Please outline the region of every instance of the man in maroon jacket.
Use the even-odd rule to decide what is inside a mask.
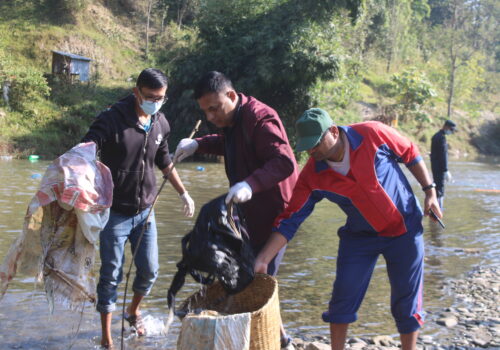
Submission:
[[[226,173],[231,186],[225,202],[233,201],[241,204],[246,220],[251,244],[255,254],[259,253],[270,235],[274,220],[287,206],[298,175],[298,167],[284,127],[276,111],[254,98],[236,92],[230,80],[220,72],[212,71],[203,76],[195,87],[194,97],[210,122],[222,130],[220,134],[208,135],[194,140],[182,139],[175,152],[174,161],[180,161],[195,153],[224,155]],[[268,274],[275,276],[286,247],[283,248],[268,266]]]

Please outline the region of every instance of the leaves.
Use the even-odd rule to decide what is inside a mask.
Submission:
[[[336,77],[339,69],[339,52],[341,52],[341,42],[338,30],[330,25],[333,16],[343,9],[349,12],[354,17],[358,14],[361,1],[342,1],[338,2],[305,0],[207,0],[201,2],[200,16],[196,22],[199,33],[197,46],[188,51],[182,50],[170,54],[180,57],[172,71],[172,77],[175,82],[172,93],[174,100],[185,93],[184,91],[192,89],[196,81],[207,71],[218,70],[229,76],[238,90],[253,96],[273,106],[279,113],[286,126],[292,127],[296,117],[312,104],[310,90],[318,79],[332,79]],[[182,134],[198,115],[197,111],[190,110],[178,102],[168,106],[168,113],[172,119],[173,129],[185,124],[181,129]]]

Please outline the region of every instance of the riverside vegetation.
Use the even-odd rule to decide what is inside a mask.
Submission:
[[[459,124],[459,133],[449,139],[451,155],[500,154],[500,123],[498,113],[498,23],[500,4],[493,0],[403,0],[399,1],[351,0],[336,2],[320,0],[8,0],[0,2],[0,85],[10,87],[8,104],[2,99],[0,103],[0,153],[23,157],[35,153],[47,159],[54,158],[75,144],[98,113],[128,92],[140,70],[148,66],[160,67],[171,77],[170,98],[164,109],[173,129],[171,137],[172,147],[189,131],[200,113],[191,97],[193,84],[204,71],[215,69],[228,73],[238,89],[256,97],[278,110],[293,141],[293,122],[304,109],[315,105],[327,109],[339,125],[375,118],[396,125],[425,151],[429,150],[430,138],[449,117]],[[49,75],[52,49],[70,52],[92,58],[90,83],[73,82]],[[204,125],[201,133],[211,132],[210,126]]]
[[[380,120],[395,125],[425,152],[429,150],[431,137],[447,119],[453,119],[459,126],[458,134],[448,138],[451,156],[486,154],[500,155],[499,80],[498,21],[500,17],[500,2],[493,0],[359,0],[332,1],[326,0],[5,0],[0,2],[0,87],[9,87],[8,102],[0,98],[0,154],[21,157],[36,153],[49,160],[61,154],[78,142],[98,113],[128,93],[139,71],[151,66],[164,70],[171,79],[168,103],[163,108],[172,126],[171,145],[173,150],[179,139],[188,134],[201,114],[191,96],[193,83],[206,71],[216,69],[229,75],[238,89],[263,101],[279,112],[293,142],[293,123],[305,108],[316,106],[327,109],[339,125],[370,119]],[[423,335],[419,342],[419,349],[466,349],[474,347],[498,347],[500,335],[497,302],[499,269],[476,269],[467,279],[448,282],[449,291],[457,297],[455,306],[429,318],[449,329],[448,336],[438,339]],[[50,76],[51,50],[65,51],[92,58],[90,83],[71,82],[61,77]],[[398,345],[397,340],[384,336],[367,339],[351,338],[348,347],[354,349],[389,349]],[[314,349],[325,346],[325,339],[296,339],[299,348]],[[206,123],[200,133],[214,131]]]

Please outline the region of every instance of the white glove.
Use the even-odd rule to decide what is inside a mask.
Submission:
[[[228,204],[231,200],[235,203],[242,203],[247,201],[251,199],[252,195],[252,190],[248,183],[244,181],[237,183],[231,187],[228,194],[225,199],[226,204]]]
[[[190,196],[187,191],[180,195],[179,196],[183,202],[183,211],[185,216],[188,217],[192,217],[194,213],[195,209],[195,205],[194,202]]]
[[[444,175],[445,181],[450,182],[452,181],[452,176],[450,172],[448,171],[446,171]]]
[[[176,162],[180,162],[184,159],[194,154],[198,148],[198,142],[195,140],[187,138],[185,138],[180,141],[177,147],[174,157],[173,162],[178,163]]]

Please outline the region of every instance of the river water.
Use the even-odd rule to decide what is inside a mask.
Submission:
[[[425,219],[426,261],[424,305],[431,320],[438,311],[452,304],[453,298],[443,290],[444,279],[458,277],[478,264],[489,265],[498,264],[500,259],[500,193],[486,190],[500,190],[500,167],[498,159],[484,159],[480,161],[452,161],[449,168],[454,176],[454,182],[447,185],[445,203],[445,230]],[[321,322],[321,312],[326,309],[335,275],[336,254],[338,242],[336,230],[345,220],[344,214],[333,204],[325,200],[317,205],[312,215],[306,220],[289,246],[278,275],[282,317],[286,328],[294,336],[310,337],[317,335],[329,336],[329,325]],[[50,316],[42,285],[35,285],[33,276],[17,276],[0,303],[0,349],[87,349],[98,348],[100,333],[100,320],[92,305],[86,305],[79,311],[69,311],[58,305]],[[181,213],[181,202],[173,190],[167,186],[161,196],[156,208],[160,255],[160,275],[150,295],[145,300],[142,311],[157,321],[167,321],[166,294],[180,257],[180,240],[193,226],[195,218],[185,218]],[[42,161],[34,163],[20,160],[0,161],[0,260],[4,257],[10,245],[21,231],[27,205],[35,192],[48,163]],[[367,336],[379,334],[393,335],[397,334],[389,309],[389,286],[382,257],[378,262],[369,289],[359,312],[359,320],[350,327],[349,336]],[[206,202],[227,191],[227,182],[222,164],[185,163],[178,166],[179,173],[199,209]],[[180,326],[179,320],[175,320],[167,336],[129,337],[125,343],[127,349],[174,349]],[[200,288],[189,276],[185,285],[178,295],[179,302]],[[121,321],[117,311],[113,321],[114,342],[119,345]],[[442,329],[429,321],[422,331],[438,338]],[[412,185],[422,201],[421,192],[417,184],[410,175]],[[122,283],[119,293],[124,293]]]

